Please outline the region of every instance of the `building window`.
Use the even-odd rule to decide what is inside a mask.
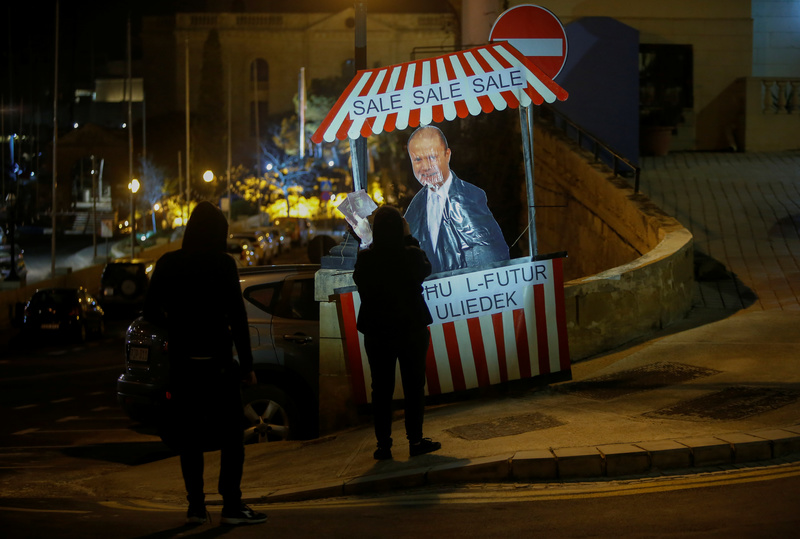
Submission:
[[[639,44],[640,106],[641,124],[648,125],[675,126],[682,122],[683,111],[694,107],[693,84],[693,51],[691,45],[669,44]]]

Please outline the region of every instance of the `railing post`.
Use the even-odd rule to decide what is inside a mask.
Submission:
[[[776,114],[784,114],[788,112],[786,107],[787,103],[786,94],[785,92],[787,81],[777,81],[778,92],[777,109]]]
[[[800,111],[798,111],[798,106],[800,106],[800,80],[796,80],[794,81],[790,81],[790,90],[789,105],[787,108],[789,114],[796,114]]]
[[[773,104],[772,89],[773,81],[762,80],[762,85],[764,90],[763,103],[763,114],[772,114],[772,108]]]

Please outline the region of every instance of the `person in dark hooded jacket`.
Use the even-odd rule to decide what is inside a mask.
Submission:
[[[218,490],[223,498],[222,523],[243,524],[265,522],[266,515],[254,511],[242,503],[240,486],[244,460],[241,384],[251,385],[256,383],[247,319],[235,261],[225,251],[229,226],[222,212],[205,200],[196,206],[186,227],[181,249],[164,254],[159,260],[153,273],[144,306],[144,318],[168,330],[170,368],[165,407],[160,430],[165,441],[178,451],[189,504],[187,523],[201,524],[207,521],[203,480],[204,451],[221,450],[221,459]],[[235,344],[239,362],[234,360],[232,348]]]
[[[426,358],[430,338],[427,326],[433,321],[422,294],[422,282],[431,272],[431,265],[418,243],[408,232],[408,225],[397,208],[383,205],[374,212],[373,241],[369,248],[358,253],[353,276],[361,301],[356,327],[364,336],[364,343],[372,378],[372,400],[374,425],[377,442],[374,458],[380,460],[392,458],[391,418],[396,365],[399,361],[404,397],[405,425],[410,455],[414,456],[438,450],[441,444],[423,436],[424,397]]]

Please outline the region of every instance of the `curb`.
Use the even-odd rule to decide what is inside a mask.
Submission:
[[[614,478],[646,475],[659,472],[681,470],[691,473],[692,469],[768,461],[793,456],[800,458],[800,424],[778,429],[765,429],[744,433],[643,442],[542,450],[531,450],[502,455],[462,460],[442,465],[415,468],[382,474],[368,475],[295,488],[279,489],[260,496],[247,499],[245,503],[282,503],[334,497],[368,494],[443,484],[515,481],[534,482],[542,481]]]

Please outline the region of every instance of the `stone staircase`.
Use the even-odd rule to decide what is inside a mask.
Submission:
[[[92,219],[93,215],[93,211],[77,211],[75,215],[71,228],[65,233],[73,235],[84,235],[82,234],[92,235],[92,225],[98,236],[101,232],[100,225],[102,220],[107,219],[115,223],[115,213],[110,211],[96,212],[94,220]]]

